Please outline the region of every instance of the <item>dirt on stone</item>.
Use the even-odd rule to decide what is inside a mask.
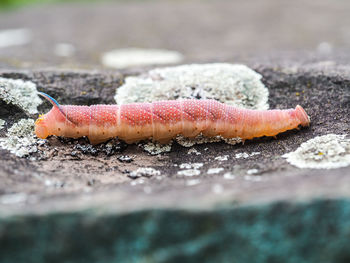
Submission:
[[[9,211],[39,210],[57,208],[61,204],[63,209],[88,205],[82,201],[88,198],[93,199],[97,206],[115,201],[120,209],[129,209],[142,206],[175,206],[219,204],[223,202],[243,202],[263,200],[276,200],[286,198],[300,198],[317,193],[322,195],[349,194],[342,186],[350,184],[350,180],[343,175],[350,172],[349,167],[330,171],[302,170],[289,165],[281,156],[286,153],[294,150],[303,142],[318,135],[333,133],[343,134],[350,133],[350,119],[346,117],[350,115],[348,75],[328,75],[317,70],[305,67],[300,71],[287,74],[285,70],[259,66],[254,68],[263,75],[263,81],[270,91],[269,102],[272,108],[291,108],[298,104],[302,105],[311,118],[311,127],[305,129],[289,131],[279,135],[276,139],[268,137],[246,141],[244,145],[240,144],[232,145],[221,143],[216,143],[197,145],[187,148],[174,143],[170,152],[154,156],[144,151],[136,144],[128,145],[115,139],[99,146],[91,146],[86,139],[69,139],[50,137],[45,144],[39,146],[39,150],[45,152],[45,158],[18,158],[4,150],[0,150],[1,207],[5,207]],[[92,79],[86,72],[87,78],[82,78],[80,74],[70,74],[68,83],[66,78],[57,79],[47,87],[45,83],[53,73],[39,72],[20,75],[36,83],[43,91],[50,92],[55,86],[63,87],[72,82],[79,83],[74,92],[78,93],[86,89],[85,81]],[[160,172],[158,176],[130,178],[129,174],[137,169],[148,167]],[[102,85],[103,92],[99,91],[101,102],[109,101],[109,95],[115,88],[115,84]],[[200,163],[197,175],[187,176],[179,172],[187,168],[186,163]],[[57,97],[67,102],[76,103],[75,97],[67,97],[65,88],[54,90]],[[79,102],[88,105],[92,97],[87,93],[80,93]],[[105,78],[105,73],[101,72],[93,75],[95,79],[121,78],[119,73]],[[132,162],[123,162],[121,156],[132,156]],[[332,175],[333,192],[328,188],[329,180],[328,175]],[[23,199],[11,201],[10,196],[25,195]],[[10,77],[19,74],[6,72],[6,76]],[[215,173],[207,171],[214,168]]]

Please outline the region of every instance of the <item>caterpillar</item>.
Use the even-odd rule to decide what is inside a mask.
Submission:
[[[309,126],[310,120],[303,108],[298,105],[295,109],[279,110],[257,110],[241,109],[212,100],[196,100],[190,99],[182,100],[159,101],[151,103],[138,103],[119,105],[99,105],[85,106],[61,105],[55,99],[42,92],[38,93],[52,103],[53,107],[47,114],[39,116],[35,123],[35,132],[38,137],[44,139],[50,135],[54,135],[75,138],[87,136],[91,144],[98,144],[116,136],[127,143],[131,143],[150,138],[161,143],[166,143],[179,134],[192,139],[201,133],[205,136],[211,137],[220,135],[224,138],[230,138],[239,137],[243,140],[264,136],[274,136],[282,132],[303,126]]]

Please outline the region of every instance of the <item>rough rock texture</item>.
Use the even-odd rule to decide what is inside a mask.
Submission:
[[[114,224],[119,225],[119,220],[124,220],[122,224],[131,228],[124,235],[130,235],[130,246],[140,247],[140,257],[135,255],[135,260],[143,260],[147,253],[156,258],[174,260],[198,253],[203,241],[224,259],[231,250],[222,248],[223,244],[235,242],[241,243],[239,237],[248,230],[250,238],[245,237],[247,258],[237,256],[237,260],[260,261],[250,252],[255,246],[263,246],[259,250],[267,249],[270,244],[255,240],[256,230],[266,231],[277,244],[286,238],[289,224],[294,225],[298,234],[295,239],[304,238],[305,246],[314,239],[310,232],[304,232],[308,227],[303,220],[303,213],[310,213],[311,221],[334,228],[340,239],[348,233],[337,229],[346,227],[333,222],[333,217],[323,218],[324,223],[311,219],[332,210],[334,203],[342,216],[347,217],[347,202],[333,201],[325,208],[309,200],[328,198],[347,198],[350,194],[350,167],[331,170],[303,170],[289,165],[281,155],[296,149],[303,142],[316,136],[331,133],[348,134],[350,126],[349,87],[347,73],[331,74],[301,66],[298,71],[286,74],[286,70],[260,66],[254,69],[263,74],[263,82],[269,88],[271,108],[287,108],[301,103],[310,115],[312,122],[311,128],[283,133],[275,139],[269,138],[255,139],[244,144],[232,145],[220,143],[197,145],[190,149],[175,144],[170,152],[155,156],[145,153],[136,145],[122,146],[110,152],[107,145],[92,148],[85,139],[78,140],[50,138],[41,150],[46,151],[46,158],[37,160],[21,159],[2,149],[0,163],[0,210],[4,221],[18,229],[20,221],[26,229],[11,234],[11,227],[4,227],[0,239],[7,244],[11,240],[22,240],[25,232],[28,245],[19,255],[16,246],[1,246],[4,258],[16,251],[19,257],[28,258],[27,251],[44,242],[65,244],[61,239],[70,238],[72,227],[84,236],[84,244],[77,240],[78,251],[87,244],[96,245],[96,250],[84,250],[86,258],[93,260],[100,253],[107,262],[109,257],[115,257],[108,249],[96,240],[103,237],[124,251],[118,244],[119,237],[113,236],[106,237],[103,233],[112,229]],[[77,73],[33,72],[7,72],[0,75],[14,78],[18,76],[32,81],[45,92],[55,92],[56,97],[69,103],[110,102],[110,95],[123,79],[121,74],[99,73]],[[161,246],[160,232],[153,232],[152,228],[161,229],[163,220],[166,225],[176,221],[180,230],[184,226],[183,235],[175,238],[176,230],[163,241],[183,248],[181,253]],[[63,246],[52,245],[40,251],[37,256],[53,258],[60,252],[63,259],[74,259],[79,263],[80,252],[74,252]],[[30,237],[39,231],[42,222],[53,229],[58,228],[63,236],[57,236],[48,231],[33,244]],[[131,237],[139,234],[135,221],[150,224],[145,230],[150,236],[142,236],[146,241],[139,240],[140,244]],[[281,218],[282,211],[270,216],[270,209],[280,211],[283,205],[259,206],[259,204],[274,203],[279,201],[300,203],[286,205],[288,212]],[[180,173],[185,167],[184,163],[202,163],[196,168],[200,173],[190,177]],[[127,176],[145,166],[161,172],[139,177]],[[291,258],[290,262],[309,258],[316,261],[317,255],[312,253],[304,255],[300,249],[295,260]],[[339,246],[336,251],[330,251],[329,258],[350,256]],[[284,250],[295,251],[290,239],[290,247],[281,247],[278,255],[272,254],[271,258],[282,256]],[[235,221],[228,225],[232,218],[242,213],[242,218],[236,221],[242,229],[236,231]],[[269,230],[270,220],[275,220],[281,224],[275,231]],[[227,242],[218,237],[227,228],[234,232],[223,237]],[[199,220],[208,223],[208,229],[193,224]],[[257,229],[243,230],[248,223],[256,224]],[[98,209],[98,217],[89,214],[90,209]],[[208,173],[210,168],[221,168],[218,173]],[[131,156],[132,162],[124,162],[122,156]],[[73,91],[68,87],[73,83],[79,83]],[[320,234],[324,239],[328,239],[326,230]],[[261,261],[270,262],[268,255]],[[89,85],[97,85],[94,89],[88,89]],[[249,204],[253,206],[248,209],[242,208]],[[67,96],[71,92],[79,95]],[[104,220],[110,220],[108,224],[103,224]],[[95,99],[92,94],[100,94]],[[226,207],[222,211],[216,207]],[[293,221],[288,215],[293,213]],[[51,107],[46,103],[42,107]],[[302,202],[311,202],[307,206]],[[123,257],[123,253],[114,252]]]
[[[0,77],[33,81],[38,90],[51,94],[62,104],[79,104],[114,103],[115,90],[121,86],[127,76],[148,72],[143,67],[120,71],[98,70],[103,52],[127,46],[158,48],[181,51],[187,62],[208,62],[223,61],[231,63],[244,62],[263,76],[262,82],[269,88],[269,108],[289,108],[301,104],[311,117],[311,127],[278,135],[277,139],[261,138],[234,145],[222,143],[201,144],[186,148],[174,142],[171,151],[154,156],[145,152],[137,145],[126,145],[115,140],[96,147],[89,145],[86,139],[75,140],[52,137],[38,147],[38,151],[26,158],[20,158],[0,148],[0,262],[194,262],[233,262],[348,262],[350,258],[349,248],[350,190],[350,167],[331,169],[300,169],[288,164],[282,155],[295,150],[304,142],[315,137],[330,134],[350,134],[350,73],[347,26],[350,4],[344,1],[333,6],[331,0],[282,2],[271,0],[264,0],[251,6],[242,0],[206,2],[131,2],[83,5],[78,4],[44,7],[34,7],[0,15],[0,29],[29,27],[33,40],[27,45],[0,49]],[[1,119],[6,122],[0,132],[2,138],[13,123],[28,117],[21,108],[0,101]],[[56,56],[53,51],[55,43],[69,42],[77,48],[73,56],[64,58]],[[39,106],[39,112],[45,112],[51,107],[47,102]],[[110,26],[117,17],[119,22]],[[255,57],[244,55],[254,53]]]

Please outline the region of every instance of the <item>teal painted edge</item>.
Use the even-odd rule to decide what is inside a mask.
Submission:
[[[229,207],[206,211],[178,210],[152,210],[140,211],[127,214],[99,214],[89,211],[78,213],[60,213],[37,216],[19,216],[0,219],[0,263],[17,262],[35,263],[48,262],[97,262],[101,263],[114,262],[242,262],[282,262],[287,263],[320,262],[350,262],[350,199],[336,199],[334,200],[317,200],[307,203],[292,203],[282,202],[268,205],[243,207]]]

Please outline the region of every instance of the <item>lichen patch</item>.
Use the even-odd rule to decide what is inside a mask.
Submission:
[[[220,142],[222,139],[222,137],[218,136],[210,137],[206,137],[201,134],[199,134],[199,135],[192,139],[183,137],[182,135],[178,135],[175,139],[177,143],[184,147],[191,147],[197,144],[211,143],[216,142]]]
[[[199,169],[199,168],[203,167],[204,164],[202,163],[183,163],[179,165],[179,168],[182,169],[191,169],[191,168],[195,169]]]
[[[247,173],[249,175],[253,175],[259,173],[259,170],[254,168],[255,169],[251,169],[247,170],[246,174]]]
[[[212,168],[208,169],[207,174],[217,174],[225,170],[223,169],[225,168],[219,167],[217,168]]]
[[[187,154],[190,155],[194,154],[195,155],[201,155],[201,152],[198,151],[194,148],[192,148],[188,150]]]
[[[196,176],[200,174],[201,173],[200,170],[194,169],[189,169],[185,170],[182,170],[177,172],[178,175],[189,176]]]
[[[45,140],[41,140],[36,137],[33,132],[34,128],[34,120],[30,119],[22,119],[16,123],[10,128],[9,128],[5,138],[0,138],[0,147],[9,151],[19,157],[23,157],[27,156],[32,153],[37,152],[38,150],[37,145]]]
[[[242,108],[263,110],[269,108],[268,101],[268,90],[261,81],[262,76],[256,72],[244,65],[221,63],[214,63],[212,64],[198,64],[184,65],[173,67],[160,68],[149,71],[146,75],[127,77],[124,84],[118,88],[115,97],[117,104],[122,104],[140,102],[152,102],[162,100],[193,99],[214,99],[227,104]],[[240,138],[224,139],[219,136],[212,138],[206,138],[200,135],[194,139],[189,139],[178,136],[175,140],[181,145],[185,147],[190,147],[196,144],[223,141],[230,144],[235,144],[241,142]]]
[[[134,171],[129,174],[129,177],[135,179],[141,177],[146,177],[159,176],[161,174],[160,171],[157,170],[153,168],[149,167],[141,167],[143,168],[138,168],[138,169]]]
[[[172,142],[171,142],[168,144],[162,144],[155,142],[153,142],[149,141],[151,142],[141,143],[138,145],[145,151],[152,155],[157,155],[163,153],[172,151],[171,150]]]
[[[201,173],[199,169],[205,164],[201,163],[183,163],[179,165],[180,170],[181,169],[185,169],[186,170],[181,170],[177,172],[178,175],[189,176],[195,176],[200,174]]]
[[[3,129],[6,122],[4,120],[0,119],[0,130]]]
[[[261,75],[244,65],[220,63],[215,63],[211,64],[199,64],[185,65],[174,67],[160,68],[149,71],[146,76],[125,78],[125,84],[118,89],[115,98],[116,102],[119,104],[138,102],[150,102],[162,100],[186,99],[215,99],[227,104],[250,109],[268,109],[268,90],[261,81]]]
[[[30,42],[32,38],[31,34],[32,35],[30,30],[25,28],[20,28],[16,29],[12,29],[0,30],[0,48],[3,48],[13,46],[24,45]]]
[[[246,159],[253,156],[258,155],[260,155],[260,152],[254,152],[250,153],[242,152],[244,153],[239,153],[235,154],[235,158],[238,159],[242,158]]]
[[[346,138],[347,135],[326,134],[328,135],[318,136],[303,143],[300,146],[296,151],[285,154],[282,157],[286,158],[289,163],[299,168],[329,169],[350,166],[350,139]]]
[[[8,104],[12,104],[18,106],[30,114],[34,114],[38,113],[37,108],[42,102],[37,94],[38,92],[34,83],[30,81],[24,81],[20,79],[15,80],[15,79],[0,78],[0,99],[5,101]]]
[[[229,155],[225,155],[221,156],[218,156],[213,159],[216,160],[217,160],[221,162],[222,161],[227,161],[229,157]]]
[[[157,49],[128,48],[123,49],[119,49],[113,50],[107,52],[102,55],[102,64],[107,67],[114,68],[126,68],[130,67],[152,65],[171,64],[180,63],[183,59],[183,55],[176,51]]]

